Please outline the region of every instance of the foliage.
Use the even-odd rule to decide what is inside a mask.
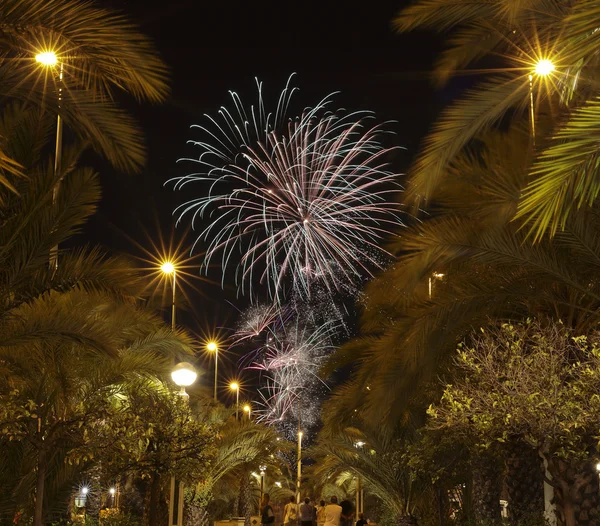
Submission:
[[[477,438],[479,446],[488,449],[494,441],[503,442],[516,438],[534,448],[551,463],[558,458],[568,461],[587,459],[596,446],[600,415],[600,397],[597,393],[600,386],[600,335],[580,336],[560,324],[543,325],[535,320],[526,323],[504,323],[498,329],[491,328],[474,337],[467,345],[459,345],[455,364],[464,375],[447,385],[440,404],[430,407],[431,426],[435,428],[448,427]]]
[[[402,420],[418,385],[422,386],[436,374],[447,374],[451,368],[446,359],[458,343],[475,326],[484,326],[492,319],[513,319],[535,314],[557,318],[580,331],[586,331],[596,323],[600,296],[600,284],[597,279],[600,249],[600,227],[597,210],[581,211],[569,219],[564,231],[535,245],[529,243],[521,221],[513,221],[521,189],[526,183],[529,153],[521,147],[527,131],[518,127],[507,131],[486,134],[478,148],[462,153],[448,169],[448,180],[437,189],[435,215],[423,222],[408,228],[396,245],[398,261],[366,287],[361,320],[361,337],[346,344],[338,358],[341,363],[356,362],[358,366],[352,380],[334,393],[328,419],[347,421],[357,415],[394,425]]]
[[[322,436],[310,452],[311,456],[318,459],[314,475],[324,481],[335,478],[338,485],[348,478],[360,477],[368,492],[377,496],[396,517],[407,517],[416,514],[420,493],[427,484],[410,466],[409,457],[406,452],[407,442],[400,437],[381,431],[363,432],[350,428],[336,435]]]
[[[576,524],[575,504],[581,491],[598,478],[592,467],[598,451],[600,418],[600,398],[597,393],[600,386],[600,335],[594,331],[588,335],[580,335],[561,324],[529,320],[525,323],[504,323],[499,327],[487,329],[458,347],[456,365],[460,371],[452,384],[448,384],[439,404],[432,405],[428,412],[431,417],[430,426],[435,429],[450,429],[464,437],[473,437],[480,448],[487,449],[498,443],[517,442],[534,449],[545,461],[551,477],[546,479],[557,491],[563,517],[567,525]],[[573,467],[575,475],[571,475],[565,466]]]
[[[165,100],[168,91],[166,79],[167,70],[151,42],[122,14],[111,9],[100,7],[88,0],[7,0],[0,8],[2,23],[0,28],[1,94],[6,98],[27,101],[55,116],[59,113],[69,127],[82,142],[89,143],[115,166],[123,170],[140,170],[145,158],[143,139],[134,120],[115,100],[124,91],[139,100],[158,102]],[[0,170],[15,173],[21,170],[17,160],[11,158],[4,145],[0,145]],[[52,67],[43,67],[35,61],[36,53],[50,50],[56,51],[59,63]],[[10,180],[0,173],[0,184],[12,189]]]
[[[172,474],[187,483],[192,483],[205,474],[215,453],[212,443],[215,433],[214,429],[201,420],[196,418],[186,401],[164,385],[153,379],[130,382],[124,389],[120,399],[115,400],[115,411],[108,422],[96,421],[90,430],[96,437],[102,459],[103,469],[115,476],[123,476],[129,473],[134,473],[143,479],[148,479],[158,474]]]
[[[540,112],[550,112],[554,118],[552,127],[522,145],[525,150],[534,142],[536,159],[531,168],[530,177],[518,215],[525,219],[532,234],[539,241],[548,230],[552,235],[566,226],[566,219],[578,208],[596,201],[599,189],[597,153],[599,108],[598,103],[598,54],[599,38],[594,21],[600,11],[600,4],[595,0],[583,0],[569,3],[553,0],[478,2],[465,3],[453,0],[420,0],[402,10],[393,22],[399,31],[422,29],[433,30],[447,36],[447,46],[438,59],[436,70],[438,82],[445,82],[453,75],[471,66],[484,78],[442,113],[413,168],[408,194],[415,200],[432,199],[436,188],[444,181],[448,164],[483,131],[495,126],[507,117],[518,117],[530,110],[538,120]],[[535,74],[535,64],[542,59],[550,59],[556,68],[547,78]],[[528,108],[532,100],[534,108]]]

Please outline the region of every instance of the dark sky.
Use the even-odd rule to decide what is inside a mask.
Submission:
[[[110,4],[124,11],[154,39],[161,54],[171,69],[172,95],[165,105],[135,109],[145,130],[149,152],[148,165],[141,175],[122,175],[103,165],[101,172],[104,195],[100,210],[86,230],[85,237],[112,250],[141,255],[141,250],[132,245],[131,238],[150,251],[152,242],[171,239],[174,221],[171,212],[186,197],[162,186],[168,178],[185,173],[185,166],[176,164],[178,158],[195,153],[185,142],[194,137],[189,125],[199,122],[203,113],[213,113],[223,104],[228,103],[228,90],[237,91],[247,102],[255,99],[255,76],[264,81],[266,92],[276,97],[291,73],[297,72],[295,83],[300,89],[297,99],[305,106],[314,104],[332,91],[342,91],[335,99],[342,108],[374,110],[381,121],[398,121],[392,128],[397,134],[396,143],[409,149],[397,162],[405,168],[440,107],[449,96],[448,92],[434,92],[428,79],[433,57],[438,47],[432,36],[423,34],[397,35],[391,29],[392,16],[406,3],[401,0],[379,0],[359,3],[325,0],[320,2],[180,1],[115,0]],[[236,311],[227,301],[243,306],[243,300],[236,302],[234,293],[221,291],[220,286],[197,281],[198,292],[191,292],[192,308],[182,319],[197,333],[219,325],[233,326]],[[185,238],[185,231],[177,229],[175,239]],[[212,278],[219,283],[220,274],[214,271]]]

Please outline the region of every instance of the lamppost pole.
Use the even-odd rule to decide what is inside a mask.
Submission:
[[[214,401],[217,402],[217,398],[218,368],[218,352],[219,352],[217,343],[213,341],[209,341],[207,345],[207,350],[215,353],[215,361],[214,384]]]
[[[230,385],[230,389],[236,391],[236,421],[239,421],[239,396],[240,386],[238,382],[232,382]]]
[[[36,54],[35,61],[47,68],[50,68],[59,65],[58,86],[58,107],[56,125],[55,152],[54,167],[54,176],[56,178],[60,171],[61,167],[63,132],[63,122],[61,116],[61,111],[63,84],[63,76],[64,66],[63,61],[59,61],[58,57],[54,51],[47,51]],[[51,247],[50,256],[50,267],[57,270],[58,264],[58,245]],[[60,180],[56,180],[53,190],[52,196],[54,205],[56,203],[60,186]]]
[[[168,526],[182,526],[183,524],[184,485],[183,481],[177,481],[175,477],[171,475],[168,524]],[[185,387],[192,385],[195,381],[197,377],[197,373],[192,364],[185,362],[181,362],[172,371],[171,376],[175,384],[181,388],[180,395],[187,401],[189,397],[185,391]]]
[[[299,505],[300,501],[301,478],[302,470],[302,440],[303,434],[300,428],[300,423],[299,421],[297,452],[297,471],[296,494],[296,501]]]
[[[173,274],[172,285],[172,309],[171,324],[172,330],[175,330],[176,320],[176,270],[174,267],[172,274]]]
[[[173,262],[167,261],[161,265],[160,270],[167,276],[172,275],[172,295],[171,318],[171,326],[172,330],[175,330],[176,322],[176,283],[177,285],[176,276],[176,268]]]

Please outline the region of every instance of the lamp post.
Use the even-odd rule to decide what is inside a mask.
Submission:
[[[210,341],[206,347],[208,351],[215,353],[215,361],[214,384],[214,401],[217,402],[217,390],[218,368],[218,346],[216,342]]]
[[[236,391],[236,421],[240,420],[239,419],[239,394],[240,386],[238,382],[234,382],[230,383],[230,389]]]
[[[264,481],[266,469],[266,466],[262,465],[260,467],[260,498],[259,503],[262,503],[263,499],[264,491]]]
[[[552,73],[555,69],[555,66],[552,61],[546,58],[541,58],[535,64],[532,73],[529,74],[529,85],[530,107],[530,114],[531,126],[532,142],[535,147],[535,113],[533,91],[533,82],[534,74],[539,77],[546,77]]]
[[[444,273],[434,272],[431,278],[430,276],[428,283],[429,293],[429,297],[430,301],[432,299],[433,285],[433,279],[441,279],[444,277]]]
[[[302,463],[302,441],[303,433],[299,428],[298,432],[297,455],[297,474],[296,493],[297,491],[296,500],[297,504],[301,503],[300,502],[300,489],[301,485]]]
[[[173,475],[171,481],[169,507],[169,522],[168,526],[183,526],[184,484],[182,481],[177,482]],[[172,371],[171,376],[175,384],[180,387],[180,394],[186,401],[190,398],[185,389],[185,388],[193,384],[198,376],[194,366],[187,362],[181,362]],[[175,502],[178,505],[175,507]],[[175,516],[175,509],[177,512]]]
[[[193,365],[187,362],[181,362],[172,370],[171,376],[175,384],[180,387],[180,392],[179,394],[187,400],[189,396],[184,388],[193,384],[197,377],[197,373]]]
[[[171,261],[167,261],[162,264],[160,268],[163,273],[167,276],[172,275],[172,293],[171,326],[173,330],[175,329],[176,319],[176,267]]]
[[[243,407],[243,411],[248,414],[248,419],[251,420],[251,408],[250,404],[245,404]]]
[[[54,171],[55,178],[59,172],[61,165],[62,149],[63,127],[62,120],[60,112],[62,99],[63,65],[62,61],[59,62],[57,54],[53,51],[46,51],[36,54],[35,58],[36,62],[46,68],[53,68],[60,64],[59,72],[58,103],[58,107],[56,128]],[[50,267],[56,269],[58,265],[58,246],[54,246],[51,250],[50,255]],[[58,180],[53,189],[53,203],[56,203],[60,184]]]

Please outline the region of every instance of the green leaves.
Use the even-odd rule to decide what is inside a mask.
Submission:
[[[117,95],[126,92],[139,101],[163,102],[168,94],[167,69],[150,40],[144,35],[123,15],[115,11],[98,7],[91,1],[65,0],[6,0],[0,10],[2,24],[0,28],[0,59],[4,60],[0,75],[0,93],[6,98],[29,102],[54,116],[60,114],[69,128],[82,140],[88,143],[118,169],[128,172],[139,172],[145,160],[145,145],[139,129],[132,117],[115,102]],[[0,184],[16,192],[7,175],[23,174],[27,171],[13,158],[11,149],[0,143]],[[35,62],[35,55],[44,50],[53,50],[57,55],[59,64],[52,67],[45,67]]]
[[[569,462],[587,458],[589,445],[594,439],[600,424],[598,390],[600,386],[600,361],[592,349],[600,342],[598,333],[593,333],[586,338],[575,336],[572,331],[559,324],[531,321],[527,323],[503,324],[490,329],[485,334],[475,334],[469,339],[473,360],[465,361],[459,353],[455,362],[458,369],[454,385],[446,385],[441,401],[430,409],[432,429],[446,428],[487,448],[495,442],[505,443],[507,437],[534,445],[543,456],[555,455]]]
[[[555,235],[557,231],[565,229],[567,219],[572,213],[586,206],[591,206],[596,200],[600,191],[600,98],[597,97],[574,111],[566,123],[555,132],[548,146],[540,153],[530,172],[533,179],[524,190],[517,217],[525,220],[534,240],[539,242],[545,234]]]

